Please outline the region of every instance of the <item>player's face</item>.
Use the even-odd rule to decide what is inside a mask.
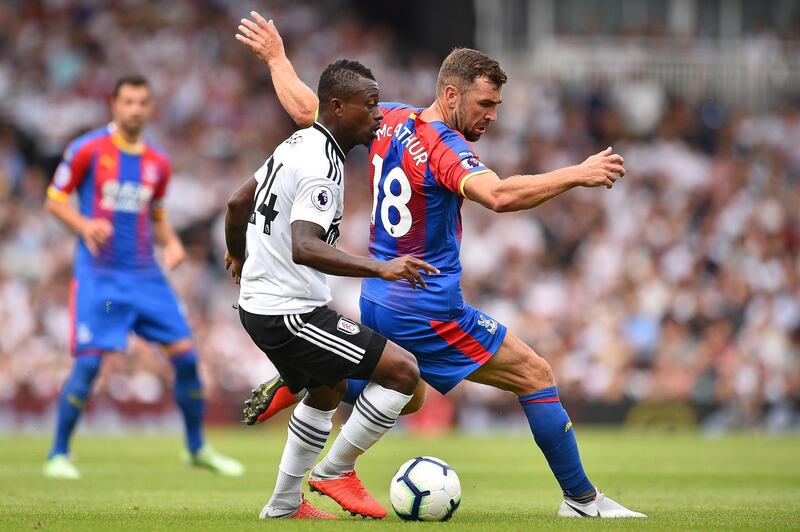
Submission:
[[[133,135],[138,135],[143,128],[145,124],[152,112],[152,103],[149,88],[144,85],[122,85],[119,89],[117,96],[113,98],[111,104],[113,121],[128,134]]]
[[[478,141],[490,124],[497,119],[497,109],[502,100],[502,89],[484,77],[478,77],[473,83],[469,89],[458,96],[456,107],[456,121],[459,130],[469,142]]]
[[[343,105],[342,124],[352,133],[355,144],[369,145],[376,136],[383,116],[378,107],[379,95],[379,88],[377,82],[362,77],[359,87]]]

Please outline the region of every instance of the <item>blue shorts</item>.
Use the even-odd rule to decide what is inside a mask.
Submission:
[[[78,273],[72,280],[70,304],[70,312],[72,320],[71,346],[74,356],[86,353],[125,350],[128,336],[131,331],[147,340],[163,344],[169,344],[191,337],[191,331],[177,298],[162,273],[158,271],[145,274],[106,272]]]
[[[506,327],[486,314],[466,304],[464,313],[453,321],[439,321],[382,306],[368,300],[360,298],[361,322],[415,355],[417,359],[422,378],[443,395],[475,371],[497,352],[506,335]]]

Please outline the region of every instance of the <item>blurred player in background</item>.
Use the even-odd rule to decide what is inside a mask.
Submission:
[[[46,209],[79,236],[71,288],[71,348],[75,363],[59,398],[55,439],[44,469],[45,477],[75,479],[81,475],[69,458],[70,439],[106,353],[125,350],[129,331],[161,345],[175,370],[174,396],[183,416],[186,431],[187,463],[230,476],[240,476],[245,470],[240,463],[217,452],[204,442],[203,429],[204,402],[202,385],[197,372],[198,361],[189,326],[175,295],[154,258],[154,240],[164,246],[164,261],[167,268],[176,268],[185,258],[184,247],[166,218],[163,202],[170,176],[170,163],[164,153],[140,136],[153,108],[148,81],[140,76],[126,76],[117,81],[111,99],[112,123],[83,135],[70,144],[48,190]],[[73,207],[68,198],[76,190],[78,194],[78,210]]]
[[[583,469],[572,424],[560,401],[550,364],[495,319],[463,302],[460,283],[461,206],[465,197],[499,213],[531,209],[575,187],[612,187],[618,177],[624,175],[623,159],[609,147],[577,165],[538,175],[515,175],[502,180],[482,163],[468,142],[477,141],[496,118],[507,76],[496,61],[476,50],[461,48],[452,51],[440,67],[435,102],[425,109],[398,103],[380,103],[385,119],[370,149],[373,198],[370,256],[381,261],[408,254],[427,260],[441,271],[423,292],[406,283],[390,283],[370,278],[363,280],[361,296],[361,321],[416,355],[423,379],[443,394],[465,379],[515,393],[534,436],[565,496],[558,513],[561,517],[646,517],[607,498],[591,483]],[[250,47],[269,66],[285,53],[276,27],[252,13],[257,23],[243,20],[239,30],[259,45]],[[294,401],[278,380],[261,386],[252,399],[263,412],[262,419]],[[330,452],[314,470],[331,477],[351,472],[354,464]],[[346,401],[351,402],[365,384],[350,380]],[[294,71],[271,69],[273,77],[293,75]],[[308,98],[304,108],[312,107],[315,100]],[[347,436],[340,434],[334,447]]]
[[[378,108],[378,85],[369,69],[356,61],[339,60],[325,68],[319,80],[320,121],[297,132],[280,144],[254,176],[241,185],[229,200],[225,228],[227,248],[226,265],[240,284],[239,310],[241,321],[253,341],[265,352],[293,394],[305,389],[308,393],[293,412],[273,494],[259,516],[263,518],[336,519],[334,515],[316,509],[302,498],[302,478],[312,469],[332,430],[332,417],[344,394],[348,378],[367,379],[354,411],[341,430],[353,444],[332,449],[353,462],[391,428],[417,387],[419,375],[414,356],[362,324],[349,320],[326,306],[332,299],[324,274],[358,277],[378,277],[389,282],[400,280],[424,287],[425,283],[419,270],[435,274],[437,269],[409,255],[385,261],[351,255],[336,249],[344,207],[344,162],[346,154],[356,145],[369,145],[383,118]],[[383,518],[388,513],[364,488],[352,468],[347,475],[326,476],[314,470],[308,483],[314,491],[344,495],[346,509],[364,516]]]

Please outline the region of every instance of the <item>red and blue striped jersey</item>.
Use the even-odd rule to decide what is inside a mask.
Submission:
[[[379,103],[384,119],[376,138],[371,144],[369,157],[371,162],[372,204],[370,243],[370,257],[384,261],[406,255],[413,255],[437,267],[442,273],[424,277],[428,288],[413,290],[407,281],[389,282],[376,278],[363,279],[361,297],[381,305],[435,319],[450,320],[464,312],[464,305],[460,283],[461,266],[459,258],[461,234],[461,209],[466,181],[474,175],[489,171],[481,162],[463,136],[440,121],[426,122],[417,117],[421,109],[397,103]]]
[[[116,133],[113,124],[90,132],[74,140],[67,148],[48,189],[48,197],[57,201],[68,201],[70,193],[77,191],[80,214],[88,218],[106,218],[113,226],[113,234],[106,242],[97,256],[93,256],[80,238],[75,259],[75,272],[99,269],[109,270],[140,271],[158,269],[153,252],[152,219],[164,216],[162,203],[170,176],[170,164],[166,155],[148,143],[138,148],[129,144]]]

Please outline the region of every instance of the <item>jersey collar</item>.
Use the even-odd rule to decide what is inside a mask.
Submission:
[[[325,135],[332,143],[335,149],[335,150],[342,162],[345,160],[345,155],[335,139],[328,129],[319,122],[314,122],[313,127]]]
[[[108,129],[110,133],[112,143],[119,149],[122,151],[132,155],[141,155],[145,150],[145,143],[141,140],[135,144],[131,144],[123,138],[117,129],[116,125],[113,122],[109,124]]]

